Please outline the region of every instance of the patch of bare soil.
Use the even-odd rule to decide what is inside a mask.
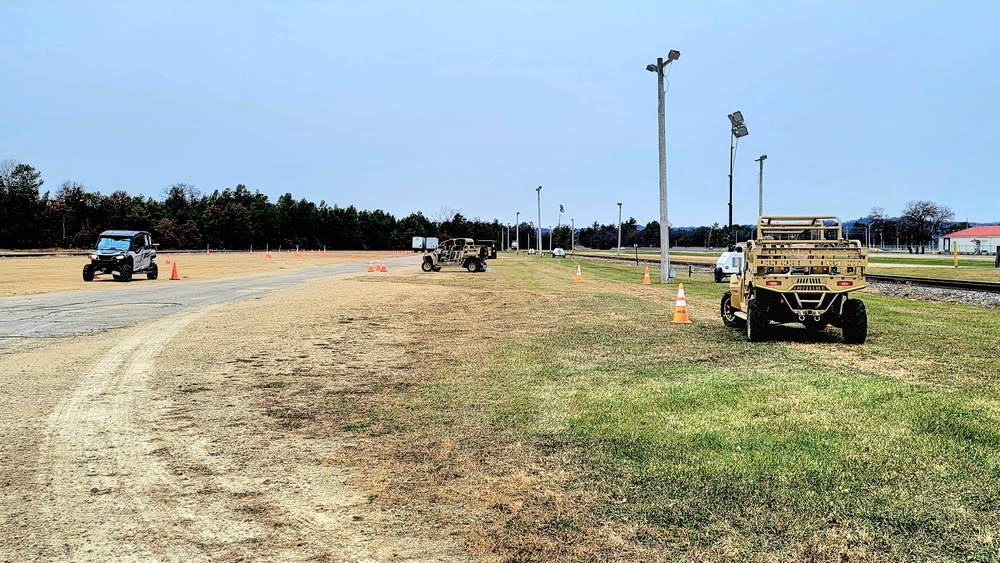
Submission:
[[[343,251],[325,253],[313,252],[291,253],[274,251],[269,259],[261,253],[189,253],[177,254],[159,253],[156,259],[159,272],[157,280],[147,280],[145,274],[136,274],[132,281],[126,284],[109,275],[99,275],[91,282],[82,281],[82,268],[90,261],[84,256],[61,256],[0,258],[0,265],[4,275],[0,277],[0,297],[67,291],[93,290],[98,291],[137,291],[148,284],[169,283],[174,265],[177,265],[179,279],[201,280],[266,275],[285,270],[319,265],[352,262],[365,262],[370,258],[391,260],[397,255],[386,253],[377,254]]]
[[[136,328],[49,342],[0,356],[2,486],[0,560],[170,560],[459,561],[469,559],[461,531],[435,507],[412,510],[376,503],[363,472],[370,463],[357,455],[356,437],[322,405],[358,380],[377,381],[383,373],[415,367],[414,359],[403,352],[419,340],[419,327],[393,313],[394,302],[418,298],[434,289],[394,284],[372,284],[329,277],[304,288],[274,294],[241,304],[180,314]]]

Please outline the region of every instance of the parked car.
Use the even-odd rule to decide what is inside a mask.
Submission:
[[[566,257],[566,253],[564,249],[560,248],[556,248],[552,250],[552,254],[553,258],[564,258]]]

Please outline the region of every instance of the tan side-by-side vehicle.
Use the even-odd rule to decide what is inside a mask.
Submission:
[[[464,268],[470,272],[486,271],[487,247],[475,243],[474,239],[468,238],[457,238],[442,241],[435,250],[424,254],[421,267],[424,272],[439,271],[444,265],[455,265]]]
[[[745,327],[748,340],[757,342],[766,339],[769,323],[803,323],[808,330],[821,330],[830,325],[841,328],[845,343],[859,344],[865,342],[867,335],[867,314],[862,300],[849,298],[849,294],[865,287],[865,272],[868,266],[867,251],[858,240],[845,239],[840,219],[832,216],[763,216],[758,219],[756,238],[744,244],[739,271],[729,277],[729,289],[721,300],[721,315],[726,327]]]

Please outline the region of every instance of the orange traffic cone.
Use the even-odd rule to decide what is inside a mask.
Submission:
[[[367,271],[369,272],[373,272],[375,271],[371,260],[369,260],[369,263]]]
[[[174,261],[172,269],[172,273],[170,279],[171,280],[179,280],[180,278],[178,273],[178,269],[176,261]]]
[[[210,255],[210,251],[207,247],[206,250],[206,256],[210,256],[211,254]]]
[[[651,283],[649,271],[649,266],[645,267],[645,272],[644,277],[642,283],[644,285],[650,285]]]
[[[169,253],[167,253],[165,261],[165,264],[170,264],[171,262],[171,258]]]
[[[382,258],[381,263],[379,269],[380,272],[387,272],[387,270],[385,264],[385,260],[383,259]]]
[[[582,282],[583,280],[582,275],[582,271],[580,266],[578,263],[578,265],[575,278],[575,282]]]
[[[679,284],[678,294],[672,323],[691,323],[688,317],[686,302],[683,286],[683,284]]]
[[[382,262],[382,272],[387,272],[387,267],[384,259]]]

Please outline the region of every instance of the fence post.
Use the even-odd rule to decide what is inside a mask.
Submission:
[[[995,261],[995,268],[1000,268],[1000,246],[996,246]]]

